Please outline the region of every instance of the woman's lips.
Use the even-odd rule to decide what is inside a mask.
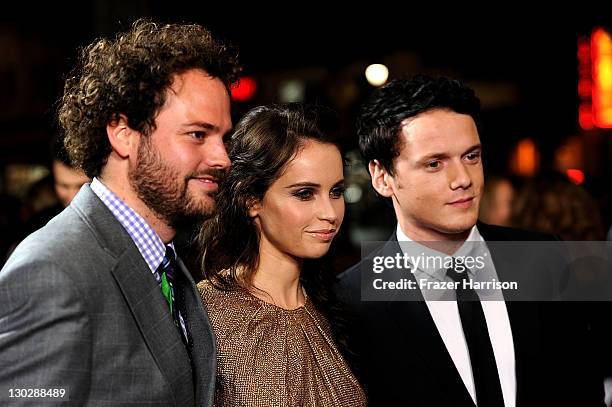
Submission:
[[[322,241],[327,241],[325,242],[332,240],[336,233],[336,229],[328,229],[326,230],[321,230],[307,231],[307,233],[316,238]]]

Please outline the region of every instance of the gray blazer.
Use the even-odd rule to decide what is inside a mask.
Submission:
[[[186,318],[193,344],[191,361],[170,315],[160,289],[147,265],[127,232],[86,184],[67,208],[44,227],[27,238],[18,246],[0,273],[0,405],[52,405],[56,404],[98,406],[136,405],[141,406],[212,406],[216,365],[215,342],[209,320],[192,278],[179,259],[180,269],[189,281],[190,289],[185,290]],[[64,398],[49,397],[23,398],[24,392],[10,389],[26,389],[25,396],[35,394],[32,389],[65,389]]]

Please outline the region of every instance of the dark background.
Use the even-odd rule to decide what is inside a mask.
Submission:
[[[485,113],[484,137],[497,151],[523,137],[533,137],[543,144],[543,160],[566,137],[577,132],[577,73],[576,44],[578,36],[588,34],[595,25],[610,26],[612,13],[584,2],[561,11],[558,7],[540,10],[500,4],[493,10],[476,11],[447,9],[445,5],[426,10],[379,1],[369,10],[364,6],[341,6],[322,3],[273,3],[259,7],[234,4],[220,6],[205,2],[162,1],[142,0],[128,2],[99,0],[87,2],[24,3],[11,12],[5,9],[0,18],[0,41],[3,60],[0,64],[0,140],[2,161],[30,161],[43,158],[29,147],[24,149],[25,139],[48,138],[48,123],[53,117],[54,104],[61,94],[64,77],[73,65],[78,47],[86,45],[99,36],[108,36],[126,28],[138,17],[149,16],[161,22],[185,21],[201,23],[239,48],[246,73],[261,77],[296,75],[301,70],[319,70],[326,75],[306,90],[310,101],[325,101],[327,87],[340,80],[355,79],[361,91],[355,99],[356,106],[370,90],[363,79],[350,70],[351,65],[378,62],[394,54],[405,53],[411,58],[404,71],[391,71],[391,77],[416,73],[445,74],[463,79],[482,91]],[[274,101],[261,93],[250,105]],[[500,84],[511,88],[511,94],[494,94]],[[493,167],[505,167],[492,162]]]
[[[258,89],[253,100],[234,104],[234,122],[252,106],[278,101],[278,84],[284,79],[299,79],[305,82],[305,101],[327,104],[337,110],[348,150],[356,147],[353,125],[359,105],[373,89],[365,80],[362,72],[369,63],[384,62],[390,67],[390,77],[421,73],[452,76],[463,79],[476,90],[483,103],[483,120],[481,132],[484,148],[485,169],[490,173],[510,173],[510,153],[520,139],[532,138],[540,150],[539,173],[555,168],[554,153],[569,137],[578,137],[586,151],[580,165],[586,176],[584,187],[598,200],[606,230],[610,225],[610,160],[612,148],[612,130],[582,131],[577,124],[577,41],[580,36],[588,35],[595,26],[612,27],[612,17],[603,4],[581,2],[565,6],[539,6],[502,3],[476,9],[440,4],[425,8],[411,3],[383,2],[348,4],[293,2],[246,5],[227,3],[138,0],[129,2],[96,0],[88,2],[58,2],[14,4],[0,13],[0,191],[24,197],[27,183],[18,188],[10,183],[7,170],[14,165],[36,166],[49,164],[49,142],[53,136],[56,104],[61,94],[65,76],[73,66],[78,48],[101,36],[108,36],[125,29],[137,18],[147,16],[161,22],[194,22],[203,24],[217,35],[238,47],[246,74],[257,79]],[[365,204],[348,204],[347,229],[370,224],[376,231],[361,236],[382,239],[394,224],[389,212],[372,217],[381,206],[375,203],[359,169],[355,167],[348,176],[364,186]]]

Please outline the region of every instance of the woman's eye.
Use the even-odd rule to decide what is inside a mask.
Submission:
[[[345,191],[345,187],[335,187],[337,188],[334,188],[330,191],[330,195],[334,198],[341,198],[343,195]]]
[[[301,190],[296,191],[292,194],[296,197],[301,200],[307,200],[313,197],[313,191],[308,189],[303,189]]]

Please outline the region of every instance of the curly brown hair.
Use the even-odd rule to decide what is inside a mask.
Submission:
[[[126,116],[130,128],[149,136],[155,128],[155,117],[165,102],[166,91],[171,85],[174,75],[193,69],[200,69],[223,82],[229,90],[230,85],[237,80],[240,70],[237,53],[230,47],[213,38],[210,32],[198,25],[175,24],[159,25],[147,19],[136,20],[129,32],[118,34],[114,40],[100,39],[82,49],[75,69],[66,82],[59,110],[59,121],[65,132],[66,148],[75,167],[82,168],[89,177],[99,176],[112,149],[106,134],[107,123],[118,120],[120,114]]]

